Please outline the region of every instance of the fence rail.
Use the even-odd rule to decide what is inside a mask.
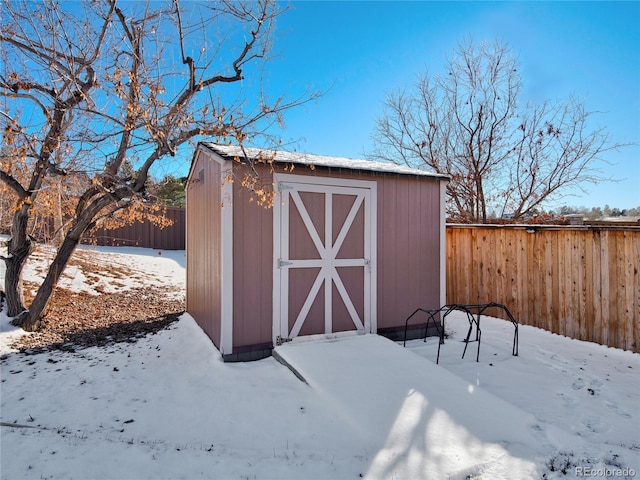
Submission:
[[[637,352],[640,340],[640,227],[580,227],[464,225],[447,225],[447,303],[483,303],[494,301],[506,304],[520,323],[534,326],[574,338]]]

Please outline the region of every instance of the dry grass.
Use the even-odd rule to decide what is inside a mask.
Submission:
[[[176,296],[176,287],[163,288],[156,286],[143,286],[139,288],[125,290],[115,293],[106,293],[102,288],[96,288],[100,295],[72,291],[58,287],[53,296],[43,320],[43,325],[39,331],[18,340],[13,347],[27,353],[35,353],[54,349],[63,350],[75,350],[92,346],[99,346],[122,342],[132,342],[148,334],[156,332],[172,324],[185,309],[183,292]],[[81,269],[89,284],[96,284],[106,276],[110,277],[110,282],[122,283],[117,280],[131,277],[133,272],[117,265],[106,266],[91,260],[89,252],[76,252],[68,265]],[[32,296],[37,289],[37,284],[25,282],[25,298],[27,305],[31,302]]]

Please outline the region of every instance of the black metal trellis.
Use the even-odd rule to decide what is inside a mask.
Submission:
[[[469,323],[469,328],[464,341],[465,345],[462,355],[464,359],[469,342],[478,342],[476,361],[479,362],[479,357],[481,341],[481,333],[480,320],[481,316],[487,309],[494,308],[498,308],[503,310],[511,322],[515,329],[512,349],[512,356],[518,356],[518,325],[517,321],[506,306],[495,302],[491,302],[483,304],[448,304],[436,309],[426,309],[418,308],[405,320],[404,340],[403,345],[406,346],[407,329],[410,320],[421,311],[427,315],[427,319],[424,342],[426,341],[429,325],[434,325],[438,333],[439,341],[436,363],[439,364],[440,348],[444,343],[445,319],[454,310],[465,312]],[[475,340],[471,340],[474,324],[476,328],[476,333]],[[437,314],[441,314],[440,323],[436,319]]]
[[[438,322],[435,318],[436,315],[441,312],[444,307],[437,309],[426,309],[418,308],[406,319],[405,324],[403,347],[406,347],[407,333],[408,322],[418,313],[422,312],[428,315],[425,330],[425,336],[424,341],[426,342],[429,326],[430,324],[434,326],[438,333],[439,340],[437,358],[437,364],[439,361],[440,347],[444,342],[444,323],[442,319]]]

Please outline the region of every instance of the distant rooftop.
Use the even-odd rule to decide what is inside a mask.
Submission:
[[[278,151],[246,147],[218,145],[214,143],[202,142],[203,145],[225,158],[231,160],[237,157],[251,160],[264,159],[272,159],[277,163],[310,165],[323,167],[370,171],[430,177],[448,179],[447,175],[440,174],[427,170],[417,169],[395,164],[367,160],[317,155],[296,152]]]

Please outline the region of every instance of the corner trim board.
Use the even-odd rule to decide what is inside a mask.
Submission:
[[[440,181],[440,243],[439,249],[440,257],[440,305],[447,305],[446,294],[446,187],[448,182],[444,181]]]
[[[223,354],[233,354],[233,184],[225,179],[227,170],[223,169],[221,181],[223,182],[221,186],[222,207],[221,244],[221,276],[222,280],[221,303],[221,328],[220,349]]]

